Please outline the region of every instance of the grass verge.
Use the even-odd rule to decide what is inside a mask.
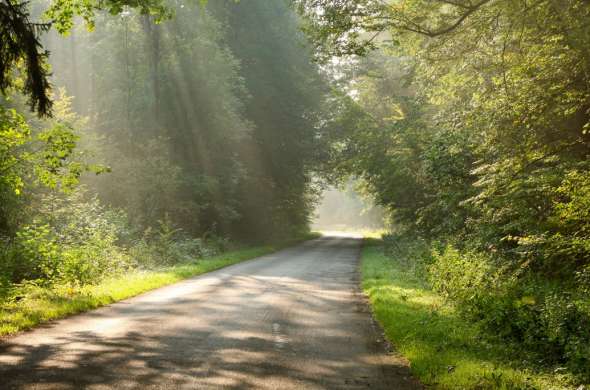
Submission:
[[[384,329],[386,336],[410,362],[412,371],[424,384],[443,389],[574,389],[572,378],[560,373],[543,373],[521,359],[517,350],[511,346],[483,335],[475,325],[463,321],[451,306],[445,304],[442,298],[428,288],[425,282],[391,258],[384,255],[382,248],[377,240],[366,240],[362,254],[362,288],[369,298],[375,316]]]
[[[50,289],[38,287],[31,288],[25,296],[18,300],[7,302],[0,302],[0,337],[14,334],[48,321],[87,311],[147,292],[156,288],[171,284],[187,278],[199,275],[247,260],[271,253],[306,240],[319,237],[319,234],[311,233],[303,238],[282,242],[277,244],[245,248],[227,252],[213,257],[199,259],[193,264],[185,264],[154,270],[136,270],[127,274],[103,280],[100,284],[76,288],[69,286],[54,286]]]

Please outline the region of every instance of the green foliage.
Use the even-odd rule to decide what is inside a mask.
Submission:
[[[130,249],[130,253],[141,268],[149,268],[173,265],[183,263],[194,263],[199,259],[205,257],[210,257],[221,253],[229,249],[226,240],[222,240],[213,238],[209,239],[194,238],[188,237],[180,228],[174,228],[170,220],[166,215],[165,219],[158,221],[158,226],[156,229],[148,228],[140,239],[134,242]]]
[[[24,226],[17,234],[15,241],[15,247],[9,250],[12,255],[8,258],[14,268],[12,270],[7,266],[3,266],[3,272],[12,271],[10,277],[13,281],[32,280],[40,279],[42,283],[50,283],[59,277],[59,270],[61,257],[57,243],[52,236],[50,227],[46,225]]]
[[[240,217],[232,227],[231,232],[238,237],[250,240],[282,239],[306,232],[317,195],[312,183],[312,172],[317,169],[323,158],[324,147],[317,124],[322,120],[323,104],[327,89],[318,66],[311,62],[312,53],[299,29],[298,20],[285,2],[257,0],[236,2],[232,0],[209,2],[208,7],[216,17],[227,25],[227,34],[229,47],[241,65],[240,74],[244,79],[246,92],[249,96],[244,102],[244,115],[252,124],[251,136],[240,140],[238,151],[240,162],[249,176],[235,189],[239,201],[237,208]]]
[[[545,364],[556,364],[566,362],[570,369],[587,379],[590,374],[588,356],[590,314],[588,303],[589,296],[576,285],[568,287],[540,279],[518,277],[519,270],[512,271],[498,267],[491,256],[473,251],[460,251],[449,245],[443,252],[434,251],[434,261],[429,267],[429,280],[433,289],[454,303],[458,311],[464,318],[482,325],[497,337],[522,343],[530,351],[535,351]]]
[[[115,153],[109,154],[112,173],[89,180],[90,187],[97,191],[100,196],[114,206],[126,210],[133,224],[137,225],[138,229],[156,226],[158,220],[163,219],[167,213],[177,218],[182,214],[195,212],[198,206],[191,202],[179,198],[179,192],[187,190],[181,167],[173,163],[166,143],[167,139],[157,138],[135,145],[135,153],[125,153],[121,150],[114,149]],[[116,148],[116,146],[109,143],[105,146]],[[198,223],[198,215],[191,216],[196,219],[195,223]],[[133,171],[133,175],[128,174]]]
[[[362,287],[370,300],[374,315],[384,329],[386,336],[409,361],[412,372],[423,383],[432,388],[444,389],[575,389],[580,385],[561,368],[556,371],[554,367],[531,363],[541,358],[527,355],[521,344],[512,340],[501,339],[482,331],[479,324],[466,320],[460,305],[450,305],[443,297],[432,290],[424,278],[416,275],[413,268],[408,266],[407,254],[412,252],[404,249],[414,247],[411,237],[398,238],[399,249],[391,250],[385,255],[379,241],[371,246],[365,244],[362,253]],[[411,259],[428,263],[433,259],[427,255]],[[456,258],[448,261],[454,264],[458,262]]]
[[[447,246],[442,254],[435,251],[433,264],[429,266],[429,277],[432,287],[442,295],[455,301],[466,311],[474,310],[473,316],[477,318],[486,308],[480,309],[478,305],[485,307],[489,297],[494,296],[494,289],[498,288],[498,277],[494,275],[495,269],[490,258],[482,254],[474,252],[461,253],[452,246]]]
[[[303,44],[294,13],[282,2],[249,2],[219,1],[204,6],[191,3],[169,4],[174,18],[154,24],[156,17],[128,10],[119,17],[96,14],[97,29],[91,33],[75,27],[67,39],[56,38],[51,44],[56,82],[77,97],[75,103],[78,111],[88,112],[91,137],[84,136],[79,142],[111,167],[111,174],[83,179],[109,205],[126,210],[132,223],[140,232],[149,227],[157,229],[157,222],[167,214],[173,224],[192,236],[213,235],[260,242],[288,237],[306,230],[317,195],[310,179],[322,152],[316,126],[325,92],[318,67],[310,62],[311,53]],[[75,75],[90,74],[92,90]]]
[[[0,48],[0,91],[4,97],[14,89],[18,90],[28,96],[30,109],[35,110],[42,116],[50,114],[52,102],[49,96],[50,91],[49,72],[47,62],[48,53],[43,49],[40,41],[43,34],[49,30],[51,24],[31,22],[29,11],[29,3],[7,0],[0,3],[0,40],[2,44]]]
[[[7,109],[0,106],[0,199],[4,200],[0,209],[0,233],[13,233],[17,223],[17,215],[21,209],[24,198],[37,191],[39,186],[66,192],[73,190],[79,182],[81,175],[86,172],[101,173],[105,172],[107,168],[89,162],[83,152],[75,150],[79,139],[79,130],[74,127],[83,125],[83,121],[76,115],[71,112],[71,99],[61,90],[55,103],[55,118],[30,125],[15,109]]]
[[[411,235],[407,234],[383,234],[379,244],[383,243],[384,253],[388,256],[395,257],[397,264],[405,270],[425,279],[427,279],[429,272],[429,267],[434,260],[432,248],[432,244],[418,236]]]
[[[31,131],[29,127],[26,123],[23,116],[18,114],[16,110],[12,109],[6,109],[0,106],[0,190],[2,193],[9,192],[20,194],[24,185],[23,178],[19,168],[23,162],[28,156],[21,151],[23,145],[30,141]]]
[[[34,221],[21,227],[17,232],[13,241],[5,242],[1,268],[3,277],[12,282],[18,283],[29,280],[34,280],[42,284],[52,284],[58,282],[81,284],[96,283],[106,276],[116,274],[130,267],[130,261],[123,248],[116,245],[120,232],[125,228],[119,215],[103,208],[96,199],[84,201],[80,192],[76,192],[66,197],[44,196],[39,200],[47,205],[39,210]]]
[[[57,31],[62,34],[68,34],[74,26],[74,17],[81,16],[90,31],[95,29],[96,10],[104,10],[113,15],[117,15],[128,9],[133,8],[138,9],[141,14],[157,16],[157,21],[159,22],[171,16],[171,11],[164,4],[161,0],[109,0],[105,1],[85,0],[59,0],[51,3],[50,7],[45,12],[44,17],[49,20]]]
[[[317,54],[338,77],[337,84],[343,92],[335,96],[333,113],[324,126],[332,145],[331,163],[339,176],[351,175],[362,178],[378,202],[391,212],[393,224],[400,233],[439,243],[432,256],[424,256],[390,240],[389,245],[418,260],[412,268],[427,273],[433,287],[457,307],[460,314],[506,340],[517,341],[528,352],[545,354],[545,360],[561,364],[583,376],[588,376],[588,291],[586,274],[590,258],[588,219],[590,211],[588,180],[590,66],[587,37],[590,32],[590,4],[580,0],[554,1],[447,1],[405,0],[391,3],[371,0],[357,1],[295,1],[306,22],[306,30],[316,46]]]
[[[231,251],[224,254],[203,259],[197,263],[185,264],[153,270],[133,270],[119,275],[115,275],[99,282],[84,286],[73,286],[66,284],[59,284],[49,288],[45,288],[33,283],[29,282],[7,289],[0,285],[0,336],[12,334],[32,327],[44,322],[89,310],[131,297],[159,287],[177,282],[183,279],[208,272],[278,250],[281,245],[252,247]]]

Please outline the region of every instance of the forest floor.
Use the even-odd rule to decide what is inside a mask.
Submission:
[[[365,299],[358,287],[361,239],[345,237],[324,237],[265,256],[221,269],[83,314],[54,322],[5,340],[0,346],[0,375],[6,388],[117,388],[121,387],[190,388],[350,389],[417,389],[422,387],[411,377],[406,361],[388,350],[381,332],[372,319]]]
[[[387,338],[410,363],[412,371],[423,383],[437,388],[450,389],[563,389],[578,388],[567,375],[558,371],[545,372],[531,364],[518,350],[518,346],[512,346],[501,340],[497,340],[479,330],[476,324],[468,323],[459,316],[452,306],[446,304],[441,297],[429,289],[427,283],[393,258],[385,256],[379,240],[365,240],[362,256],[362,286],[371,303],[375,317],[383,327]]]

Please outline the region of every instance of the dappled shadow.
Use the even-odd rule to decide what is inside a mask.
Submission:
[[[137,388],[223,388],[238,389],[261,388],[313,388],[324,389],[353,388],[392,389],[418,388],[404,362],[388,355],[356,286],[358,241],[346,238],[325,238],[254,261],[240,264],[149,293],[96,311],[57,322],[49,327],[20,335],[0,347],[0,375],[2,388]]]

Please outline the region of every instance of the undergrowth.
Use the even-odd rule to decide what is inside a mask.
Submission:
[[[234,250],[213,256],[195,259],[187,263],[153,269],[136,269],[123,274],[105,278],[96,284],[75,285],[66,283],[60,283],[49,286],[32,283],[23,284],[14,289],[0,301],[0,336],[7,336],[51,320],[86,311],[134,296],[153,289],[174,283],[187,278],[195,276],[270,253],[304,240],[319,237],[312,233],[300,238],[282,242],[277,244],[259,246]]]
[[[367,240],[362,253],[362,287],[370,299],[375,316],[382,325],[388,338],[410,362],[412,371],[424,384],[443,389],[555,389],[584,388],[576,378],[563,367],[543,366],[542,362],[530,360],[532,356],[522,351],[517,344],[508,343],[483,330],[479,324],[465,319],[454,306],[430,288],[423,274],[404,259],[396,258],[394,253],[385,254],[380,240]]]

